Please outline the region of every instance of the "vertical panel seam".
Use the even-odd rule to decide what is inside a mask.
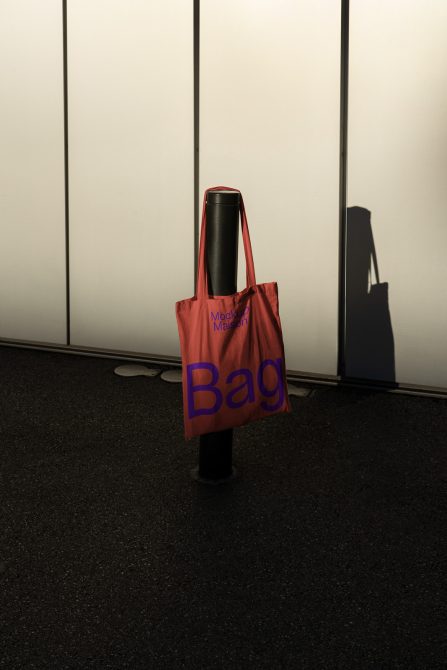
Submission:
[[[347,158],[348,110],[349,51],[349,0],[341,0],[341,46],[340,69],[340,164],[339,217],[339,272],[338,351],[337,374],[342,377],[345,375],[346,355],[345,345],[346,327],[346,217],[347,195]]]
[[[199,123],[200,119],[199,115],[200,93],[200,0],[194,0],[193,15],[193,66],[194,72],[193,79],[194,93],[193,97],[194,113],[194,210],[194,280],[193,278],[194,294],[196,291],[196,284],[199,241],[199,129],[200,131]]]
[[[64,116],[64,185],[65,191],[64,195],[65,205],[65,252],[66,274],[66,334],[67,346],[70,346],[70,278],[69,255],[69,189],[68,166],[68,93],[67,62],[67,0],[62,0],[63,36],[63,94]]]

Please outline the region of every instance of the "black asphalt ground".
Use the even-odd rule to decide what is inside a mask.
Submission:
[[[190,471],[197,463],[199,438],[184,442],[181,385],[144,377],[122,378],[113,373],[123,361],[5,347],[0,347],[1,469],[0,619],[0,668],[7,670],[156,669],[226,670],[447,668],[447,583],[446,558],[447,484],[447,400],[320,386],[307,398],[292,397],[293,414],[280,414],[234,430],[233,455],[240,477],[225,486],[206,486],[191,479]]]

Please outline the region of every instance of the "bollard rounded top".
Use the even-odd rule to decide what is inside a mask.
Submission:
[[[210,191],[207,195],[207,203],[214,204],[218,204],[235,206],[239,206],[240,199],[240,195],[238,191]]]

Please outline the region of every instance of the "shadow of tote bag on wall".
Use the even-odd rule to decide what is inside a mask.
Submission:
[[[196,288],[196,295],[175,303],[182,361],[182,383],[185,439],[238,426],[276,414],[291,411],[287,387],[284,349],[278,303],[278,288],[276,282],[256,284],[255,273],[246,214],[242,195],[238,189],[218,186],[206,190],[204,195]],[[219,296],[208,295],[208,276],[206,266],[206,201],[208,192],[215,190],[232,190],[240,193],[240,215],[246,263],[246,289],[231,295]]]

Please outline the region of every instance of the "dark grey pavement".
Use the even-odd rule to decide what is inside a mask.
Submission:
[[[447,575],[446,566],[447,488],[447,400],[317,386],[309,398],[291,398],[293,413],[271,417],[234,430],[234,462],[241,476],[230,484],[214,488],[192,481],[189,470],[197,464],[199,438],[187,443],[183,437],[182,386],[147,377],[122,378],[112,372],[122,361],[0,346],[0,534],[0,668],[5,670],[158,669],[336,669],[447,668]]]

